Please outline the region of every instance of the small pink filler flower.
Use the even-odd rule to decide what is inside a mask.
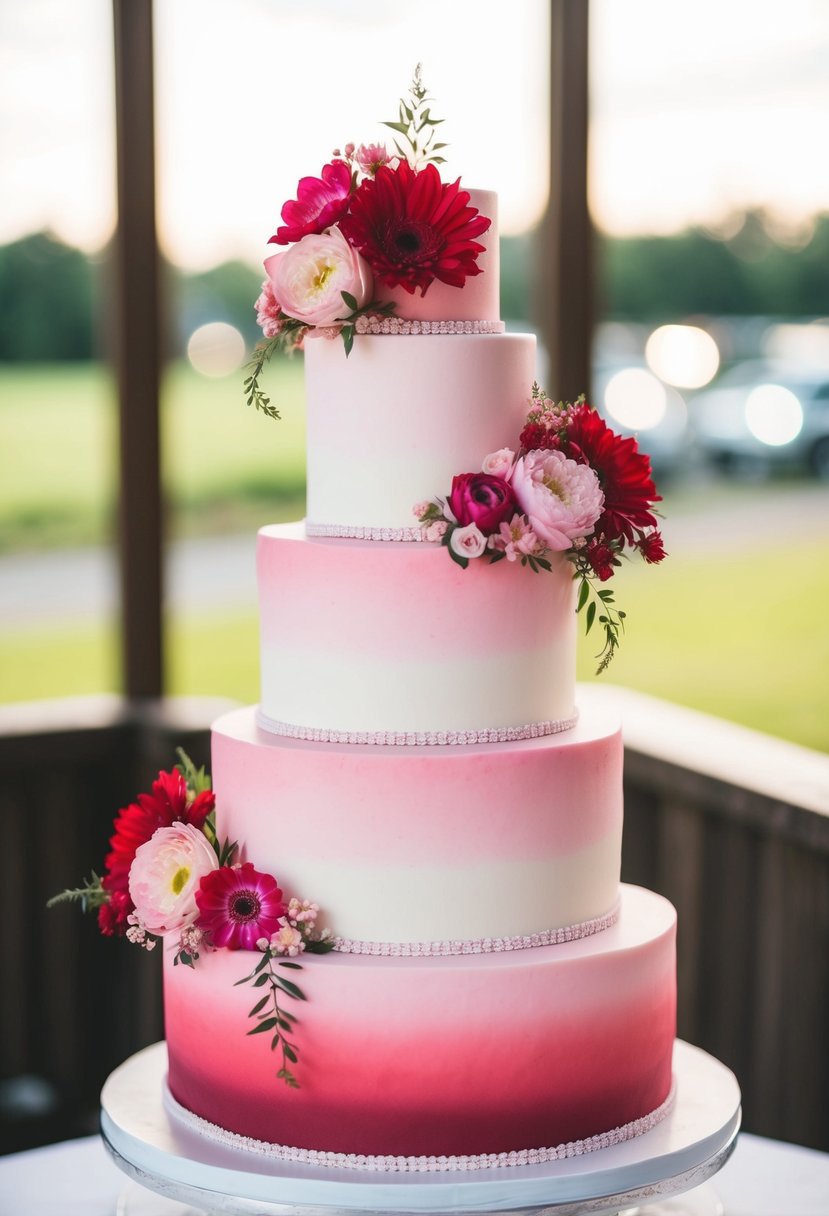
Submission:
[[[198,925],[209,938],[212,946],[222,948],[255,950],[260,937],[269,937],[279,929],[279,922],[286,912],[281,890],[272,876],[258,872],[250,862],[238,866],[218,868],[203,879],[196,896],[199,912]]]
[[[263,331],[264,337],[269,338],[277,336],[282,330],[285,324],[281,314],[281,305],[277,299],[270,279],[266,279],[262,285],[261,292],[255,305],[257,323]]]

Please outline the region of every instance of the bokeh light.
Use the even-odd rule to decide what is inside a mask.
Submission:
[[[187,345],[187,356],[193,368],[202,375],[217,378],[231,374],[239,368],[245,359],[246,349],[244,338],[238,329],[224,322],[211,322],[198,327],[192,334]]]
[[[764,384],[756,387],[748,395],[745,408],[746,425],[753,436],[761,442],[769,446],[782,446],[794,440],[802,429],[804,418],[802,406],[798,398],[791,390],[777,384]]]
[[[612,376],[605,389],[603,405],[606,411],[615,421],[630,430],[638,431],[650,429],[659,425],[665,417],[667,406],[667,397],[665,387],[654,375],[642,368],[629,367],[621,370]]]
[[[645,356],[649,367],[663,381],[674,386],[689,389],[701,388],[712,380],[719,367],[720,355],[716,341],[708,332],[696,326],[671,324],[662,326],[653,331],[646,343]]]

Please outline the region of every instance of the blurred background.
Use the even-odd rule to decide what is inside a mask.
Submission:
[[[819,0],[791,0],[781,24],[770,5],[710,0],[668,8],[657,0],[594,0],[591,6],[589,188],[597,241],[592,399],[616,427],[637,433],[660,474],[669,560],[659,571],[632,565],[617,578],[631,624],[610,679],[829,751],[829,634],[824,626],[829,522],[829,93],[829,8]],[[283,420],[275,424],[244,408],[240,369],[257,337],[253,312],[267,240],[300,175],[317,173],[336,145],[381,137],[419,57],[449,144],[447,172],[499,190],[503,241],[502,314],[512,328],[533,328],[533,301],[544,281],[533,238],[546,201],[549,161],[548,4],[521,0],[506,21],[499,4],[403,5],[327,0],[299,6],[272,0],[174,0],[156,6],[157,205],[166,294],[162,461],[168,511],[167,683],[170,691],[257,699],[258,683],[252,536],[257,525],[303,514],[303,396],[301,357],[273,364],[269,380]],[[118,689],[115,561],[111,553],[117,486],[115,389],[108,363],[107,291],[115,207],[112,36],[109,0],[31,0],[25,5],[0,2],[0,144],[4,187],[0,213],[0,700],[11,701]],[[582,677],[591,678],[593,655],[582,643]]]
[[[12,978],[0,1007],[0,1143],[5,1150],[95,1130],[101,1081],[127,1054],[162,1035],[157,960],[100,937],[69,910],[44,913],[46,897],[78,881],[100,857],[115,811],[171,762],[175,742],[207,761],[212,704],[186,698],[258,699],[258,632],[253,558],[256,527],[304,514],[304,401],[301,357],[272,361],[266,386],[283,419],[274,423],[245,407],[242,369],[258,337],[252,308],[282,204],[345,143],[380,140],[419,59],[449,146],[446,173],[500,193],[503,315],[510,328],[545,333],[543,302],[562,286],[544,250],[555,117],[565,110],[551,50],[584,49],[578,28],[571,45],[551,23],[588,10],[581,0],[421,0],[414,6],[375,0],[155,0],[156,211],[162,259],[161,469],[165,502],[164,691],[141,689],[141,648],[125,681],[122,639],[150,634],[153,593],[123,602],[118,556],[119,471],[144,459],[120,455],[116,344],[116,142],[113,14],[131,9],[120,0],[0,0],[0,810],[5,846],[0,864],[1,972]],[[822,0],[705,0],[667,6],[663,0],[590,0],[588,185],[593,252],[589,396],[616,429],[635,434],[652,457],[663,496],[668,560],[658,569],[632,563],[613,580],[630,624],[604,686],[626,698],[625,878],[664,892],[679,907],[680,1034],[716,1054],[739,1074],[748,1129],[829,1149],[829,1060],[824,1045],[829,1004],[829,629],[829,73],[829,6]],[[538,374],[552,397],[562,392],[543,341]],[[593,637],[580,642],[580,678],[593,680]],[[125,157],[144,155],[140,129],[120,143]],[[146,510],[156,496],[148,460]],[[128,285],[143,298],[140,265]]]

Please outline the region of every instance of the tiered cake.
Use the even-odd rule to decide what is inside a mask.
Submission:
[[[522,425],[534,376],[535,339],[503,332],[498,309],[497,227],[494,195],[472,191],[472,203],[492,219],[476,275],[459,288],[436,280],[424,296],[393,290],[394,315],[366,321],[348,357],[340,340],[310,335],[305,343],[308,408],[308,522],[263,528],[257,542],[262,676],[261,706],[226,714],[213,728],[213,770],[219,831],[287,891],[317,900],[338,947],[326,956],[302,956],[296,1091],[279,1084],[262,1035],[245,1035],[251,989],[234,985],[257,963],[255,952],[205,951],[194,969],[165,963],[170,1108],[206,1133],[297,1159],[393,1168],[429,1168],[429,1157],[451,1158],[452,1167],[516,1163],[599,1148],[647,1129],[670,1105],[675,1017],[675,913],[661,896],[621,885],[622,745],[618,724],[603,712],[578,713],[575,703],[575,615],[573,567],[560,553],[538,574],[511,562],[454,564],[442,544],[423,541],[411,507],[512,439]]]

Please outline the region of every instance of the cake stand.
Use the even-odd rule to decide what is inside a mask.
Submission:
[[[540,1165],[445,1173],[389,1173],[316,1167],[277,1161],[213,1141],[171,1120],[161,1101],[167,1067],[166,1046],[159,1042],[127,1060],[108,1078],[102,1093],[101,1127],[104,1144],[118,1166],[134,1181],[119,1201],[118,1216],[353,1216],[399,1216],[485,1213],[518,1216],[568,1216],[639,1212],[644,1216],[715,1216],[722,1211],[714,1193],[702,1184],[724,1165],[734,1148],[740,1120],[740,1092],[734,1075],[711,1056],[679,1040],[673,1053],[677,1100],[668,1115],[650,1131],[627,1142],[581,1156]],[[682,1199],[671,1198],[692,1191]]]

